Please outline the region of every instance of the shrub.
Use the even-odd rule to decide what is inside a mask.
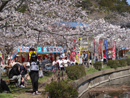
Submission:
[[[99,61],[95,62],[94,65],[95,69],[100,70],[101,70],[102,66],[101,62]]]
[[[130,59],[125,59],[128,66],[130,66]]]
[[[116,69],[119,65],[119,64],[118,60],[109,60],[107,64],[107,66],[111,66],[109,67]]]
[[[118,60],[119,62],[119,67],[122,67],[127,66],[127,63],[125,59]]]
[[[71,85],[64,82],[52,82],[51,84],[47,84],[45,88],[45,91],[50,93],[50,97],[53,98],[77,98],[78,97],[78,93],[76,88]]]
[[[68,77],[73,80],[76,80],[80,78],[85,75],[86,75],[85,69],[83,65],[75,65],[73,66],[67,67],[66,70]]]

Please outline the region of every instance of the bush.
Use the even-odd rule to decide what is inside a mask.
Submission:
[[[78,93],[76,88],[75,88],[71,85],[64,82],[52,82],[51,84],[47,84],[45,88],[45,91],[50,93],[50,97],[53,98],[77,98],[78,97]]]
[[[125,59],[118,60],[119,62],[119,67],[122,67],[127,66],[127,63]]]
[[[100,70],[101,70],[102,66],[101,62],[99,61],[95,62],[94,65],[95,69]]]
[[[73,80],[76,80],[80,78],[85,75],[86,75],[85,69],[83,65],[75,65],[73,66],[67,67],[66,70],[68,77]]]
[[[118,60],[109,60],[107,64],[107,66],[111,66],[109,67],[116,69],[119,65],[119,64]]]
[[[130,66],[130,59],[125,59],[128,66]]]

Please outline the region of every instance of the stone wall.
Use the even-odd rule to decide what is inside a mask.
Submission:
[[[92,88],[103,83],[116,79],[121,78],[126,76],[130,76],[130,66],[125,66],[127,67],[122,67],[115,69],[110,69],[97,72],[90,74],[87,75],[81,78],[80,79],[73,82],[72,83],[73,86],[77,87],[79,95],[79,97],[83,95],[81,94],[83,94],[88,90],[91,88]]]

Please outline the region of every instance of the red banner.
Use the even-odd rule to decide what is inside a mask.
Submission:
[[[116,41],[113,41],[112,54],[112,59],[114,59],[115,61],[116,57]]]
[[[102,39],[99,39],[99,44],[98,51],[99,59],[103,58],[102,57]]]
[[[72,51],[71,49],[70,60],[74,62],[75,60],[75,51]]]

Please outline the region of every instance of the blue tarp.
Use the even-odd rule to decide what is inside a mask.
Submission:
[[[56,24],[61,25],[65,24],[64,25],[66,26],[71,27],[81,26],[85,25],[88,26],[88,24],[84,23],[72,22],[56,22]]]

